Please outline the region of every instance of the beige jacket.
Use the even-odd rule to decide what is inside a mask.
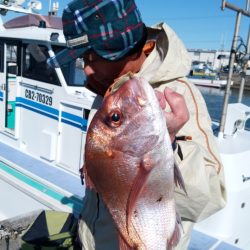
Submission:
[[[225,196],[223,171],[211,127],[211,121],[204,101],[198,89],[185,78],[190,68],[190,60],[187,52],[182,43],[173,31],[165,24],[159,24],[158,26],[149,29],[149,39],[156,40],[156,45],[154,49],[147,58],[138,74],[148,80],[155,89],[163,90],[166,85],[184,96],[187,104],[190,115],[190,119],[177,135],[193,136],[191,141],[178,141],[178,144],[182,151],[184,157],[182,161],[175,152],[177,162],[182,173],[187,190],[188,196],[185,195],[182,190],[176,189],[176,197],[177,209],[182,219],[192,222],[200,221],[222,208],[225,204]],[[114,223],[105,206],[102,201],[101,197],[92,190],[87,189],[84,201],[84,206],[79,223],[78,235],[82,244],[82,249],[92,249],[113,250],[118,249],[118,243],[117,234]],[[183,243],[180,249],[185,249],[184,245],[188,243],[189,236],[192,228],[191,224],[187,225],[186,235]],[[90,114],[89,121],[95,112],[99,107],[101,100],[97,97],[96,102]]]
[[[176,158],[184,179],[188,195],[187,197],[180,189],[176,188],[176,197],[177,207],[181,217],[194,222],[200,221],[222,208],[225,204],[226,197],[224,183],[224,176],[223,169],[220,158],[211,127],[211,120],[206,105],[202,96],[197,88],[185,78],[190,69],[190,59],[188,53],[180,40],[171,28],[165,24],[160,24],[149,30],[149,39],[156,39],[156,45],[154,49],[150,54],[143,65],[139,75],[147,79],[154,88],[163,91],[166,86],[183,95],[185,99],[190,115],[190,119],[180,131],[177,136],[191,136],[193,140],[187,141],[177,141],[181,148],[183,155],[183,160],[181,161],[178,156]]]

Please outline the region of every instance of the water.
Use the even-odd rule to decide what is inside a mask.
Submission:
[[[225,91],[224,89],[213,88],[209,87],[204,87],[198,86],[198,87],[202,94],[206,102],[209,113],[213,121],[220,121],[223,108],[223,104]],[[238,97],[238,90],[234,89],[233,88],[230,92],[229,103],[237,103]],[[244,94],[242,99],[242,103],[246,105],[250,106],[250,91],[244,91]],[[250,128],[250,119],[249,119],[246,124],[246,128]]]

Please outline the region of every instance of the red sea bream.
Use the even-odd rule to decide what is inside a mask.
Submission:
[[[181,176],[173,176],[180,171],[175,171],[173,151],[164,116],[152,87],[144,79],[131,76],[126,76],[117,82],[105,97],[102,105],[95,115],[88,129],[85,152],[85,172],[87,184],[101,195],[117,227],[120,238],[120,249],[143,249],[152,250],[171,249],[179,242],[180,232],[175,205],[174,194],[175,180],[181,181]]]

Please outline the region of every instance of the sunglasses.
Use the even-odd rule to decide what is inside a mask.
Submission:
[[[96,52],[90,50],[90,51],[84,53],[83,55],[79,56],[79,58],[80,58],[86,63],[92,63],[98,60],[99,59],[101,58],[95,53]]]

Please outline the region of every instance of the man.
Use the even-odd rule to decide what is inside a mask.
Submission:
[[[168,128],[173,145],[176,159],[183,176],[188,196],[181,190],[177,188],[175,193],[178,212],[181,216],[183,223],[184,233],[179,244],[176,249],[187,249],[194,221],[200,221],[222,208],[225,203],[225,198],[223,176],[223,171],[211,129],[211,121],[204,101],[199,91],[185,78],[190,68],[190,60],[187,52],[182,43],[173,31],[164,23],[151,28],[145,28],[138,10],[133,0],[91,0],[87,1],[75,0],[68,4],[63,13],[63,26],[68,48],[57,55],[49,63],[56,67],[80,57],[84,59],[84,71],[87,77],[87,87],[98,94],[92,112],[92,116],[100,103],[100,96],[103,96],[108,88],[116,79],[129,72],[143,77],[154,87],[161,106],[165,113]],[[114,223],[101,198],[96,192],[87,189],[84,201],[84,206],[79,223],[79,238],[83,249],[104,249],[114,250],[118,249],[118,238]]]

